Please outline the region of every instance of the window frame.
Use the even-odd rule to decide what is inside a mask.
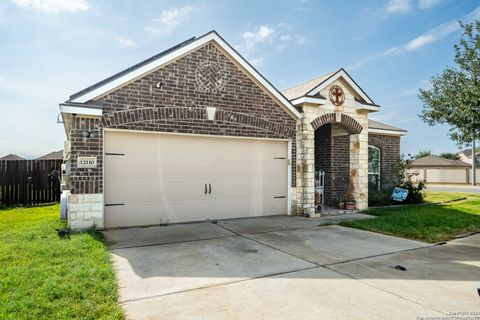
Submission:
[[[370,159],[367,156],[367,168],[368,166],[367,172],[368,170],[367,175],[373,174],[371,175],[378,175],[378,182],[377,189],[380,190],[380,185],[381,185],[380,181],[381,177],[381,161],[382,163],[381,154],[382,156],[381,148],[378,147],[374,145],[369,145],[368,144],[367,155],[369,150],[368,149],[373,148],[378,150],[378,173],[374,172],[370,172],[368,163]]]

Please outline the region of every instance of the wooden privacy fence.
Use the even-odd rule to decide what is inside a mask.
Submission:
[[[62,160],[0,160],[0,203],[8,205],[23,204],[35,204],[57,202],[60,200],[60,181]]]

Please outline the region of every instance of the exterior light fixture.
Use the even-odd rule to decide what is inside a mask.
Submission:
[[[84,130],[82,133],[82,138],[83,136],[82,140],[83,142],[87,142],[91,139],[89,138],[93,138],[94,134],[87,130]]]

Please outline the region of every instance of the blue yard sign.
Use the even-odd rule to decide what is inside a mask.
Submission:
[[[395,201],[401,202],[405,201],[408,195],[408,190],[406,189],[395,187],[392,193],[392,199]]]

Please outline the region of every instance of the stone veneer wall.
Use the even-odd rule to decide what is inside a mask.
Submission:
[[[90,194],[70,194],[68,200],[68,225],[73,229],[79,230],[80,229],[87,229],[91,227],[95,227],[101,229],[104,227],[103,209],[103,194],[95,193]]]
[[[374,134],[369,134],[368,139],[368,144],[380,148],[380,170],[381,182],[383,187],[390,187],[394,185],[392,170],[393,166],[396,164],[400,157],[400,136],[394,136]]]
[[[302,107],[303,110],[302,117],[297,123],[297,163],[296,168],[297,172],[296,205],[297,214],[315,215],[314,198],[315,143],[314,140],[314,129],[311,122],[317,121],[322,116],[326,116],[322,119],[330,119],[330,123],[338,121],[342,114],[348,116],[350,120],[346,124],[356,128],[360,128],[362,132],[349,135],[349,160],[350,166],[349,182],[353,197],[356,201],[357,208],[364,209],[368,207],[368,112],[357,110],[355,106],[355,97],[343,81],[337,80],[332,83],[320,92],[320,96],[328,97],[329,92],[331,85],[338,85],[342,87],[345,93],[345,103],[340,107],[336,107],[328,101],[324,106],[305,104]]]

